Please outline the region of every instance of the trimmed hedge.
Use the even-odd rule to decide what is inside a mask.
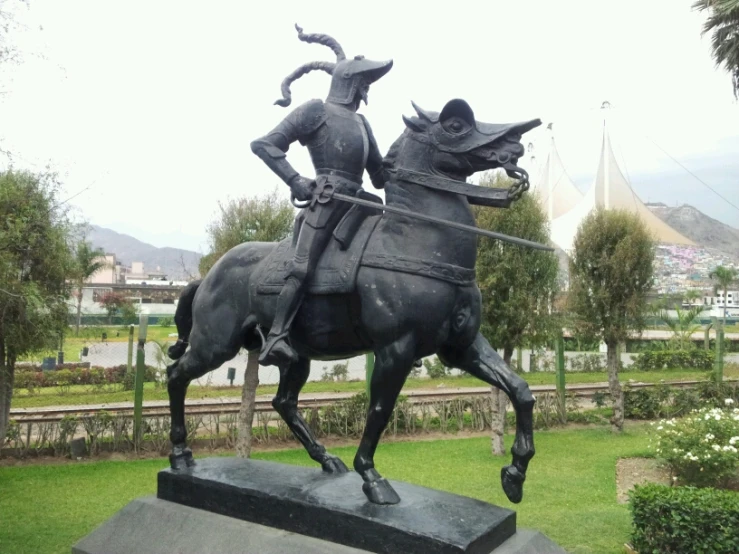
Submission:
[[[87,369],[67,369],[46,371],[36,370],[15,370],[14,389],[32,389],[50,387],[67,387],[73,385],[89,385],[126,384],[127,374],[127,366],[123,364],[118,366],[105,368],[99,367],[94,367]],[[148,382],[156,380],[157,368],[150,366],[145,366],[144,380]]]
[[[739,550],[739,493],[707,488],[681,487],[650,484],[635,486],[629,494],[633,522],[632,547],[641,554],[736,554]]]
[[[53,370],[63,370],[86,369],[91,369],[91,362],[67,362],[62,364],[56,364]],[[49,371],[42,368],[41,364],[33,362],[17,362],[15,365],[16,370],[42,371]]]
[[[668,369],[695,369],[708,371],[713,368],[715,354],[711,350],[697,349],[679,350],[648,351],[641,354],[636,357],[633,364],[633,368],[644,371]]]

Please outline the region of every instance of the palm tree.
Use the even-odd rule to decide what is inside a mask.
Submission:
[[[725,69],[732,75],[732,86],[735,97],[739,99],[739,0],[696,0],[692,7],[699,11],[708,11],[709,15],[704,24],[702,34],[711,33],[711,45],[713,56],[717,66],[724,65]]]
[[[76,330],[75,334],[78,335],[81,322],[82,290],[86,280],[98,271],[108,266],[104,258],[105,253],[101,248],[93,249],[89,242],[83,240],[76,246],[75,257],[74,279],[77,292],[77,311]]]
[[[724,300],[724,306],[723,325],[726,326],[726,322],[728,298],[728,287],[739,280],[739,270],[730,267],[718,266],[709,274],[709,278],[715,281],[714,291],[716,295],[719,290],[723,290]]]
[[[673,334],[672,340],[677,345],[677,349],[682,350],[688,349],[692,344],[692,335],[701,328],[700,323],[693,323],[703,310],[703,306],[695,306],[685,309],[675,306],[676,317],[670,316],[667,310],[662,311],[659,317],[666,324]]]

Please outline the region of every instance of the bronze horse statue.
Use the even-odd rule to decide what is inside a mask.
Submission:
[[[476,238],[472,233],[401,215],[355,211],[354,239],[349,245],[334,241],[323,254],[313,284],[293,322],[289,338],[300,359],[280,368],[279,388],[272,404],[313,459],[328,473],[348,472],[346,465],[316,440],[298,409],[298,396],[309,376],[311,360],[336,360],[374,352],[375,360],[365,429],[353,465],[364,481],[363,490],[371,503],[394,504],[401,499],[375,468],[374,453],[414,361],[436,353],[445,365],[458,368],[506,392],[516,412],[516,433],[512,450],[512,463],[501,470],[502,487],[511,502],[521,502],[527,466],[534,454],[533,411],[535,400],[526,382],[512,371],[480,333],[481,293],[475,282]],[[439,112],[426,111],[413,104],[418,115],[403,119],[406,127],[382,161],[389,177],[386,187],[386,204],[452,222],[475,225],[470,203],[506,207],[528,188],[527,173],[516,165],[523,153],[522,135],[540,124],[539,120],[501,125],[478,122],[466,101],[454,99]],[[276,243],[243,243],[226,253],[201,281],[190,283],[181,294],[175,317],[179,339],[168,351],[175,361],[168,369],[173,469],[184,469],[195,463],[186,442],[184,402],[189,382],[217,368],[237,355],[240,349],[258,350],[273,318],[280,281],[295,237]],[[509,175],[520,179],[518,186],[490,191],[466,183],[466,178],[476,172],[502,167]]]

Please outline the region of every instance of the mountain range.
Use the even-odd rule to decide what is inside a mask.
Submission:
[[[168,247],[157,247],[139,240],[129,235],[116,232],[110,229],[91,224],[87,237],[94,247],[102,248],[106,253],[113,253],[122,264],[130,267],[133,262],[143,262],[145,269],[163,271],[170,279],[185,279],[189,280],[198,276],[198,264],[202,254],[193,251]]]
[[[739,230],[714,219],[706,215],[693,206],[686,204],[676,207],[670,207],[662,203],[651,203],[646,205],[656,215],[666,223],[685,236],[701,246],[715,249],[729,255],[739,261]]]

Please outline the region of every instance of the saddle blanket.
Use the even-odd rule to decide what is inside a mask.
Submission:
[[[369,216],[364,219],[351,240],[348,248],[343,249],[340,241],[333,236],[322,254],[314,273],[307,283],[307,293],[320,295],[333,294],[349,294],[355,289],[356,277],[365,248],[372,233],[381,216]],[[280,242],[273,252],[269,254],[265,261],[267,265],[264,278],[257,286],[257,294],[279,294],[286,280],[295,249],[294,240],[290,238]]]

